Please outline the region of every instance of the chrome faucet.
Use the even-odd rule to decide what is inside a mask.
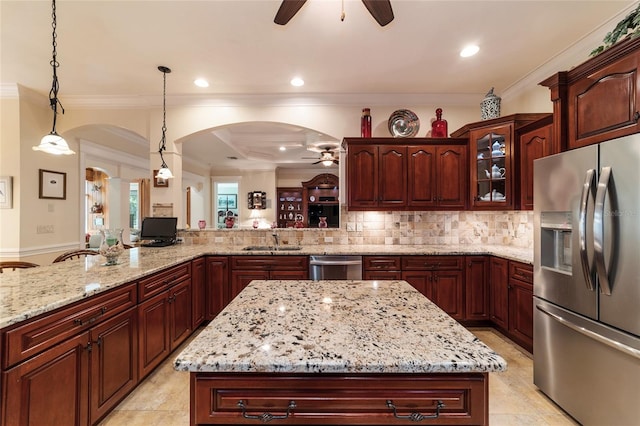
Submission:
[[[279,238],[278,234],[274,231],[272,234],[273,237],[275,242],[275,246],[278,247],[279,247]]]

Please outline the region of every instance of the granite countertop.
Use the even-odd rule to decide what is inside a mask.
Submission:
[[[303,246],[301,250],[293,251],[243,251],[241,246],[217,245],[178,245],[160,248],[151,248],[143,247],[126,250],[119,260],[119,265],[103,266],[105,259],[100,255],[27,269],[22,269],[0,273],[0,329],[83,299],[174,265],[205,255],[298,255],[331,254],[394,255],[494,255],[531,264],[533,256],[532,249],[503,246],[477,245],[338,245],[324,245]]]
[[[338,373],[440,373],[505,371],[508,364],[503,359],[405,281],[273,281],[253,281],[178,355],[174,363],[175,370],[195,372]]]

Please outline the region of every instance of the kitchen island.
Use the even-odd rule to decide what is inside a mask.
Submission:
[[[431,418],[430,423],[483,425],[488,423],[488,373],[507,369],[504,360],[405,281],[273,281],[252,281],[188,346],[175,360],[175,368],[191,374],[191,424],[250,424],[276,419],[283,424],[413,424],[416,420]]]

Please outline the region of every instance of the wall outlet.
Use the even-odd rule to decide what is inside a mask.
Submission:
[[[184,238],[182,237],[177,237],[176,239],[176,243],[184,243]]]
[[[54,225],[37,225],[37,234],[43,234],[54,233]]]

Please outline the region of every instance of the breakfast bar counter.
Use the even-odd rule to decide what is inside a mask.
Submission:
[[[269,281],[252,281],[175,359],[175,370],[189,371],[191,376],[191,424],[253,424],[271,420],[284,424],[410,424],[429,417],[434,424],[469,424],[480,425],[488,423],[488,373],[506,370],[506,363],[503,359],[405,281]]]

